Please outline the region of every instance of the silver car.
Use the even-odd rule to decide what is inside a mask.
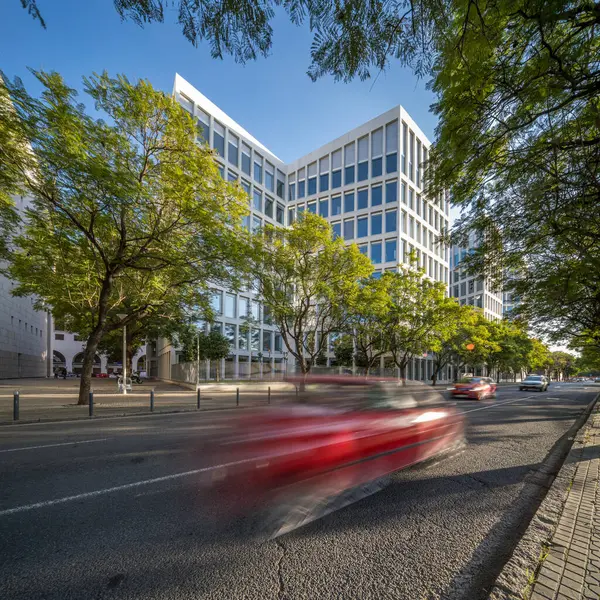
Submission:
[[[546,391],[548,389],[549,383],[548,379],[544,376],[538,375],[528,375],[520,384],[519,389],[520,391],[527,390],[536,390],[542,392]]]

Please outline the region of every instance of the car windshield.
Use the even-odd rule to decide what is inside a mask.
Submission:
[[[527,376],[526,379],[526,381],[541,381],[542,379],[542,377],[540,376]]]
[[[479,377],[464,377],[458,382],[463,384],[476,383],[480,383],[484,381],[483,378]]]

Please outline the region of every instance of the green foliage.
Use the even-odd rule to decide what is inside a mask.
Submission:
[[[308,373],[318,356],[325,351],[329,335],[346,329],[351,310],[358,300],[360,289],[359,280],[371,274],[373,268],[369,259],[360,253],[356,245],[346,246],[341,238],[333,239],[331,227],[322,217],[308,213],[287,229],[279,229],[268,225],[263,234],[255,237],[254,276],[258,279],[261,296],[281,334],[286,347],[296,359],[303,374]]]
[[[439,99],[433,108],[440,120],[429,172],[432,194],[449,188],[453,201],[464,209],[454,239],[462,244],[473,231],[480,237],[480,249],[469,258],[473,270],[499,279],[510,273],[507,287],[520,298],[520,314],[554,342],[590,334],[600,337],[600,183],[597,176],[600,160],[600,38],[596,30],[600,21],[597,3],[585,1],[539,0],[528,2],[497,0],[491,2],[452,3],[457,8],[443,35],[436,34],[438,53],[435,63],[432,87]]]
[[[337,365],[349,367],[353,365],[354,347],[352,336],[346,334],[338,337],[333,344],[333,350]]]
[[[502,373],[510,373],[515,374],[527,368],[530,354],[533,348],[533,343],[526,333],[519,324],[506,321],[488,321],[488,327],[491,333],[491,339],[498,345],[498,349],[489,353],[486,360],[488,371],[498,369],[498,376]]]
[[[405,380],[407,364],[414,355],[438,348],[440,334],[445,336],[446,320],[456,301],[446,298],[446,287],[443,283],[432,281],[425,276],[424,270],[415,268],[414,262],[410,265],[399,265],[398,272],[385,272],[381,279],[389,295],[389,306],[385,320],[381,325],[386,339],[386,346],[396,366],[400,369],[401,377]]]
[[[232,272],[242,265],[245,240],[240,219],[247,209],[247,199],[241,190],[222,181],[210,150],[195,143],[195,126],[190,116],[170,97],[155,90],[147,81],[129,82],[125,77],[111,78],[105,73],[84,79],[85,90],[108,120],[94,120],[57,73],[34,72],[44,91],[40,99],[30,96],[19,81],[4,84],[19,119],[1,117],[0,131],[9,130],[17,149],[28,146],[31,151],[9,153],[3,167],[34,199],[22,234],[16,237],[9,275],[18,282],[14,295],[33,295],[46,304],[57,318],[68,318],[71,330],[87,335],[79,401],[86,402],[92,363],[98,343],[106,333],[147,317],[177,319],[189,310],[207,309],[207,291],[210,283],[232,282]]]
[[[531,371],[543,370],[545,373],[552,364],[552,354],[546,345],[538,339],[532,337],[531,342],[532,346],[527,358],[527,368]]]

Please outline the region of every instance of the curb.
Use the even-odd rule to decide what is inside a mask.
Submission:
[[[546,489],[546,493],[542,495],[533,515],[523,534],[505,563],[495,581],[488,596],[488,600],[513,600],[526,598],[527,591],[530,587],[532,577],[537,571],[544,546],[548,545],[559,522],[572,480],[577,469],[577,461],[568,461],[569,454],[581,451],[588,421],[600,397],[598,393],[567,432],[562,436],[551,450],[539,469],[527,479],[527,486],[536,486],[537,490]]]

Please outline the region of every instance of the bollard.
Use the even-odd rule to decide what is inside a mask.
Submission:
[[[240,395],[239,388],[240,387],[236,388],[236,406],[240,407],[239,406]]]
[[[15,391],[13,397],[13,420],[15,421],[19,420],[19,391]]]
[[[297,398],[299,394],[299,389],[297,385],[295,388],[295,392],[296,398]]]
[[[268,404],[272,403],[271,402],[271,389],[269,385],[268,390],[268,398],[267,396]]]
[[[197,389],[197,407],[198,411],[200,409],[201,401],[201,391],[199,386]]]
[[[154,390],[151,390],[150,393],[150,411],[153,412],[154,412]]]
[[[94,406],[93,391],[90,391],[89,394],[89,417],[93,417],[94,411]]]

